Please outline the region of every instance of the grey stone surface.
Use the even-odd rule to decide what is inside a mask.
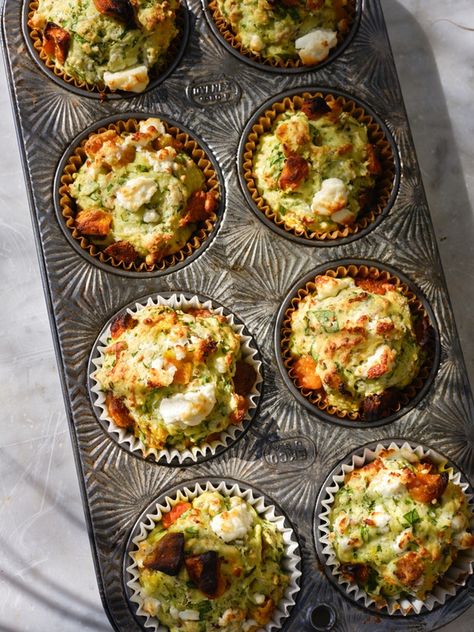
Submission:
[[[2,289],[0,307],[0,389],[2,404],[0,447],[0,585],[0,630],[49,632],[75,630],[109,630],[110,626],[100,604],[56,367],[52,342],[36,256],[5,80],[2,73],[0,97],[0,269]],[[470,334],[474,293],[473,241],[474,156],[472,152],[473,123],[472,118],[474,35],[457,25],[474,28],[474,10],[469,0],[434,0],[430,3],[412,0],[383,0],[383,6],[417,150],[435,229],[471,381],[474,376],[474,340]],[[447,629],[467,632],[472,629],[472,613],[465,615]]]

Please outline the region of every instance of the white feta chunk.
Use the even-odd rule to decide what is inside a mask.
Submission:
[[[104,81],[107,87],[111,90],[121,90],[138,93],[143,92],[149,83],[148,70],[146,66],[142,65],[134,68],[124,70],[116,72],[104,72]]]
[[[210,413],[216,404],[215,386],[212,382],[201,386],[194,390],[182,393],[177,393],[161,401],[159,411],[166,425],[174,425],[183,428],[191,426],[195,426],[202,422]]]
[[[248,45],[250,49],[254,52],[259,53],[261,52],[264,46],[263,42],[261,38],[258,34],[252,34],[249,40],[249,44]]]
[[[376,349],[369,357],[354,370],[354,374],[358,377],[370,378],[373,377],[380,377],[381,375],[390,373],[395,364],[396,352],[387,345],[379,345]],[[371,375],[371,371],[375,371],[377,368],[377,375]]]
[[[241,621],[243,617],[242,616],[242,611],[235,609],[228,608],[221,616],[218,621],[218,625],[223,628],[227,627],[228,624],[237,621]]]
[[[227,366],[226,356],[220,356],[215,359],[215,366],[218,372],[222,374],[224,374],[227,370],[228,364]]]
[[[386,497],[393,497],[401,494],[406,491],[406,485],[402,482],[401,475],[397,472],[381,469],[372,480],[367,488],[367,493],[372,496],[379,495]]]
[[[210,523],[211,528],[214,532],[219,537],[226,543],[237,539],[242,539],[246,534],[250,528],[253,522],[253,518],[243,501],[239,498],[240,503],[234,505],[230,510],[222,512],[213,517]]]
[[[155,223],[159,221],[160,217],[158,213],[154,210],[146,210],[143,216],[143,221],[146,223]]]
[[[390,521],[390,515],[384,511],[383,507],[379,506],[375,506],[373,511],[370,515],[370,520],[372,520],[375,526],[380,530],[384,530]]]
[[[163,123],[160,119],[156,118],[149,118],[139,122],[139,132],[145,134],[156,137],[159,135],[163,135],[166,131]]]
[[[458,532],[464,530],[464,529],[467,525],[466,524],[466,520],[464,516],[460,514],[459,514],[455,516],[454,516],[451,521],[451,527],[453,531]]]
[[[144,176],[138,176],[129,180],[116,191],[116,200],[119,205],[127,210],[134,212],[138,210],[145,204],[149,202],[158,189],[157,183],[151,178]]]
[[[321,189],[314,194],[311,206],[313,212],[323,216],[331,216],[338,211],[341,211],[346,206],[348,198],[348,191],[343,181],[338,178],[329,178],[322,181]]]
[[[180,611],[179,614],[179,618],[184,621],[199,621],[200,617],[200,615],[199,611],[191,609],[186,609],[188,610]]]
[[[403,552],[409,544],[413,534],[411,527],[401,532],[396,538],[393,544],[393,549],[395,553],[399,554]]]
[[[316,29],[295,40],[295,46],[302,61],[305,65],[313,65],[322,61],[328,57],[330,50],[337,45],[337,32],[327,29]]]

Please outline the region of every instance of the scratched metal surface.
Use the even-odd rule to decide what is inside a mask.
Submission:
[[[103,102],[71,93],[46,77],[27,54],[20,27],[22,2],[5,0],[3,41],[9,70],[12,97],[45,290],[55,342],[100,590],[111,622],[118,631],[139,630],[125,599],[121,570],[125,543],[138,516],[154,497],[181,482],[205,476],[234,478],[266,492],[293,519],[303,554],[303,582],[298,604],[283,629],[294,632],[311,629],[306,620],[311,607],[324,600],[337,608],[337,630],[430,630],[450,622],[474,602],[474,582],[434,613],[403,619],[380,619],[347,601],[329,582],[319,568],[312,534],[314,506],[321,483],[334,465],[350,451],[367,442],[390,437],[401,437],[428,444],[449,455],[472,479],[474,468],[474,410],[420,175],[382,15],[378,0],[364,0],[360,25],[350,46],[332,63],[312,72],[281,76],[251,67],[227,52],[210,31],[199,0],[190,0],[191,36],[187,50],[176,70],[158,87],[141,96]],[[102,429],[94,415],[87,393],[87,360],[95,339],[106,320],[125,304],[140,296],[160,291],[183,290],[211,296],[239,315],[255,337],[264,359],[265,385],[260,413],[247,434],[227,452],[211,461],[188,468],[168,468],[128,455]],[[64,237],[54,215],[52,182],[58,161],[72,139],[86,127],[112,114],[135,111],[166,115],[192,129],[213,151],[224,174],[228,198],[223,221],[215,240],[200,257],[182,269],[160,278],[128,278],[97,268],[72,249]],[[430,392],[413,410],[388,426],[368,429],[335,427],[317,420],[290,395],[277,370],[272,343],[272,332],[278,307],[289,288],[311,268],[342,257],[374,259],[398,268],[426,294],[440,326],[442,353],[440,368]],[[299,247],[267,228],[249,209],[238,185],[236,155],[241,132],[252,113],[271,95],[298,87],[315,86],[340,88],[367,102],[388,126],[398,147],[401,161],[400,189],[391,212],[371,233],[348,244],[327,248]]]

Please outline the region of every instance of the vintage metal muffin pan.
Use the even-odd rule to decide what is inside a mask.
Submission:
[[[6,0],[3,9],[3,41],[15,118],[46,295],[101,596],[113,628],[124,632],[139,630],[144,621],[135,618],[125,590],[123,568],[128,538],[140,516],[155,498],[195,478],[234,479],[259,490],[291,517],[301,547],[303,572],[297,604],[282,629],[294,632],[317,629],[354,630],[430,630],[448,623],[474,603],[474,580],[433,612],[402,618],[374,614],[348,601],[327,579],[316,553],[313,518],[319,489],[333,467],[350,452],[369,442],[395,437],[423,443],[444,453],[470,477],[474,469],[474,409],[423,188],[379,0],[363,0],[360,6],[360,19],[350,42],[332,61],[306,73],[273,72],[237,59],[212,32],[200,0],[188,0],[190,35],[182,59],[164,81],[141,95],[96,100],[46,75],[31,55],[21,27],[24,2]],[[124,306],[146,295],[175,291],[212,297],[239,317],[255,340],[264,361],[264,380],[260,408],[247,433],[221,455],[188,467],[168,467],[130,454],[116,443],[97,420],[88,393],[88,362],[96,338],[107,321]],[[284,382],[277,367],[273,338],[277,312],[287,292],[311,270],[339,259],[371,260],[395,268],[422,292],[432,310],[440,335],[440,366],[425,396],[399,418],[382,427],[345,427],[324,423],[297,401]],[[206,249],[185,265],[161,276],[143,274],[129,275],[85,259],[66,238],[54,212],[54,177],[61,158],[79,134],[107,117],[134,113],[161,114],[187,128],[210,149],[223,176],[226,202],[218,232]],[[243,130],[254,113],[270,98],[299,90],[338,89],[366,103],[390,131],[399,159],[399,187],[391,208],[374,229],[350,242],[321,248],[302,245],[274,232],[253,214],[239,185],[237,155]]]

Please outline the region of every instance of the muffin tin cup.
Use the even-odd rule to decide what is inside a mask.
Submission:
[[[397,196],[400,179],[400,163],[397,147],[386,125],[367,104],[347,93],[341,91],[317,86],[290,90],[279,94],[266,101],[252,116],[245,127],[239,144],[237,161],[239,181],[244,195],[251,209],[257,217],[276,233],[290,240],[303,245],[317,247],[330,247],[348,243],[364,236],[377,227],[390,210]],[[278,116],[294,107],[299,108],[304,99],[319,96],[341,104],[343,110],[367,126],[369,141],[377,147],[381,159],[382,173],[376,180],[374,204],[360,213],[355,222],[351,225],[323,233],[317,233],[286,227],[284,221],[278,217],[258,190],[254,173],[254,158],[261,136],[271,130]]]
[[[126,545],[123,568],[124,587],[133,615],[142,628],[151,629],[155,632],[168,632],[168,628],[161,625],[157,619],[149,616],[143,609],[143,598],[139,581],[138,566],[133,554],[139,543],[145,539],[161,519],[162,515],[168,512],[179,502],[191,500],[206,491],[216,491],[225,496],[238,496],[254,507],[257,513],[276,526],[282,535],[285,546],[285,556],[282,566],[289,576],[290,580],[283,597],[277,605],[269,623],[261,627],[262,632],[272,632],[281,628],[295,603],[300,589],[301,561],[299,547],[293,527],[285,514],[274,502],[259,491],[244,483],[230,479],[207,478],[191,480],[163,493],[144,510],[133,528]]]
[[[224,181],[218,163],[205,143],[198,138],[186,127],[159,113],[127,113],[109,117],[98,122],[89,127],[72,141],[61,159],[57,168],[54,181],[54,202],[56,215],[60,226],[65,236],[74,249],[91,263],[109,272],[131,277],[162,276],[180,269],[194,260],[204,251],[214,238],[221,222],[225,206],[225,196]],[[90,136],[111,129],[120,132],[136,132],[140,121],[157,116],[164,124],[167,132],[183,143],[186,152],[204,172],[206,191],[216,191],[219,195],[218,207],[211,217],[200,223],[190,238],[178,252],[168,255],[158,262],[150,266],[143,262],[127,264],[114,260],[90,241],[88,237],[79,233],[75,226],[76,202],[69,193],[68,188],[73,181],[73,176],[86,160],[84,146]]]
[[[405,414],[419,403],[429,390],[436,375],[440,359],[440,349],[439,334],[435,317],[430,305],[419,289],[403,274],[390,266],[375,261],[354,259],[343,259],[326,263],[313,270],[295,284],[287,294],[278,312],[274,335],[275,353],[278,367],[286,385],[299,402],[320,419],[338,425],[355,428],[365,428],[381,426],[391,423]],[[397,407],[389,416],[373,421],[363,421],[359,414],[340,410],[328,404],[321,395],[314,391],[298,387],[296,380],[291,374],[292,358],[289,346],[291,331],[291,313],[295,310],[302,299],[314,289],[314,277],[325,274],[340,278],[346,277],[380,279],[391,281],[407,298],[412,311],[429,320],[434,335],[428,347],[428,356],[413,382],[401,391]]]
[[[338,56],[342,54],[349,45],[356,34],[360,21],[362,0],[351,0],[352,7],[351,14],[351,25],[349,31],[338,45],[331,51],[326,59],[313,66],[305,66],[299,59],[276,61],[258,55],[243,47],[237,39],[231,28],[219,11],[216,0],[201,0],[203,5],[205,15],[210,28],[214,35],[225,48],[229,52],[239,60],[244,62],[254,68],[274,73],[290,75],[295,74],[300,74],[317,70],[333,62]]]
[[[189,12],[186,0],[180,0],[180,7],[177,12],[177,23],[178,33],[171,44],[162,63],[149,69],[150,81],[144,92],[136,93],[125,91],[112,91],[105,86],[97,86],[74,78],[55,66],[54,62],[42,51],[42,34],[30,24],[30,20],[38,5],[38,0],[23,0],[22,15],[22,29],[24,41],[33,60],[40,70],[58,85],[77,95],[103,100],[104,98],[116,100],[138,97],[156,88],[171,75],[179,64],[187,47],[190,33],[190,23]]]
[[[231,312],[213,300],[206,297],[185,293],[160,292],[160,294],[142,298],[126,306],[112,317],[103,328],[94,345],[88,365],[88,382],[89,394],[93,408],[98,420],[106,432],[122,447],[133,454],[157,462],[161,465],[184,466],[202,462],[219,455],[230,447],[244,435],[256,414],[261,396],[263,383],[261,358],[255,342],[242,322]],[[108,414],[103,391],[94,376],[95,371],[102,365],[104,352],[110,333],[111,324],[120,314],[127,313],[133,316],[147,306],[165,305],[174,309],[203,308],[226,317],[234,332],[238,334],[241,341],[242,359],[250,364],[256,371],[257,379],[251,391],[247,396],[249,404],[244,420],[238,424],[231,424],[220,433],[220,437],[211,443],[206,443],[181,451],[175,448],[164,449],[146,448],[132,432],[117,426]]]
[[[282,628],[288,632],[332,627],[353,631],[389,627],[395,632],[420,627],[431,629],[447,625],[472,605],[473,578],[443,605],[412,617],[384,616],[347,597],[334,586],[319,564],[314,543],[315,502],[327,472],[341,457],[341,445],[352,444],[354,428],[367,434],[366,442],[381,434],[367,428],[388,423],[391,419],[361,424],[326,416],[301,396],[301,405],[313,411],[314,430],[305,438],[297,427],[303,409],[284,390],[293,386],[278,379],[273,392],[260,399],[261,417],[250,430],[252,435],[210,451],[188,460],[147,457],[109,431],[109,422],[99,419],[102,410],[91,405],[94,364],[87,364],[98,333],[110,314],[118,313],[130,299],[131,283],[138,283],[133,298],[182,288],[190,300],[193,288],[212,294],[211,288],[220,284],[220,301],[232,309],[244,302],[242,317],[262,340],[268,335],[268,317],[275,307],[273,299],[319,262],[308,264],[309,248],[359,244],[361,253],[321,253],[321,273],[332,265],[330,259],[364,256],[373,240],[381,252],[386,244],[383,260],[405,273],[435,298],[443,350],[442,367],[433,385],[417,396],[418,408],[398,419],[390,434],[413,439],[413,432],[454,456],[467,473],[473,462],[471,395],[427,203],[397,77],[380,0],[359,0],[360,19],[351,42],[340,57],[311,69],[274,69],[242,58],[212,33],[200,0],[187,0],[191,25],[189,43],[177,70],[159,87],[142,95],[113,93],[103,105],[98,94],[75,88],[46,68],[33,49],[31,59],[26,45],[32,46],[24,22],[25,0],[5,0],[2,6],[2,39],[6,70],[31,209],[32,223],[66,403],[66,409],[99,589],[111,626],[118,632],[144,629],[132,613],[126,587],[130,530],[151,500],[166,492],[171,498],[174,485],[192,486],[197,477],[215,476],[231,485],[230,477],[255,484],[298,523],[304,572],[298,601]],[[223,211],[221,226],[203,242],[202,249],[212,241],[211,251],[200,258],[197,252],[167,270],[141,273],[113,267],[86,253],[64,225],[59,231],[52,213],[56,191],[51,184],[67,141],[86,127],[91,133],[113,109],[111,121],[126,117],[141,118],[135,110],[156,110],[162,100],[170,107],[185,110],[192,129],[207,130],[213,152],[225,173],[226,192],[212,154],[208,153],[221,183],[222,199],[239,187],[236,148],[243,126],[255,111],[262,117],[276,100],[275,92],[284,91],[283,96],[325,90],[336,96],[353,89],[370,107],[348,95],[378,122],[392,130],[397,146],[386,132],[397,168],[392,195],[393,206],[358,234],[315,243],[284,231],[238,192],[233,202],[249,205],[264,224],[250,230],[244,219]],[[221,285],[225,266],[230,274],[229,283]],[[155,511],[156,501],[140,519]],[[400,174],[404,181],[396,194]],[[285,238],[271,240],[275,232]]]
[[[323,483],[317,501],[314,520],[314,537],[318,556],[330,581],[343,593],[345,597],[360,606],[379,614],[402,617],[431,611],[445,603],[447,599],[453,596],[467,583],[469,576],[473,574],[474,548],[468,550],[460,551],[455,561],[423,601],[412,596],[389,600],[386,606],[377,606],[374,600],[356,584],[344,579],[338,569],[339,565],[334,549],[328,539],[330,531],[329,519],[335,495],[342,485],[347,474],[373,461],[382,449],[393,448],[401,448],[415,454],[419,457],[428,457],[436,464],[447,464],[450,481],[460,486],[467,498],[471,513],[470,529],[474,531],[474,499],[473,492],[464,473],[444,455],[424,445],[396,438],[370,443],[353,451],[337,464]]]

